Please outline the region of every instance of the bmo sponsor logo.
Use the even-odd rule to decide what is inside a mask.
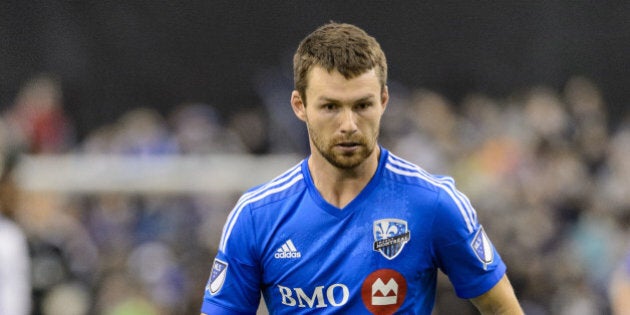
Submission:
[[[390,269],[380,269],[367,276],[362,285],[361,294],[363,302],[366,307],[372,314],[385,315],[394,314],[402,305],[405,299],[407,291],[407,284],[405,278],[397,271]]]
[[[379,269],[368,275],[364,280],[361,289],[361,297],[364,305],[371,314],[378,315],[389,315],[393,314],[400,309],[406,297],[407,289],[407,283],[404,277],[397,271],[390,269]],[[281,304],[291,307],[314,309],[332,307],[338,307],[346,305],[350,299],[350,290],[345,284],[339,283],[326,286],[317,286],[313,289],[296,288],[292,288],[280,285],[277,286],[281,297]]]
[[[312,292],[306,291],[302,288],[291,288],[279,285],[277,286],[282,297],[282,304],[289,306],[303,308],[324,308],[330,306],[340,306],[345,305],[348,301],[350,296],[348,287],[346,285],[337,283],[329,286],[317,286]]]

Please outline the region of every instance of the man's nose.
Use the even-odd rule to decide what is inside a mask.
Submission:
[[[356,116],[356,115],[352,110],[348,109],[345,109],[341,115],[341,132],[344,133],[353,133],[357,131]]]

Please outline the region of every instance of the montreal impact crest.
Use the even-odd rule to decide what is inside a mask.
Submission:
[[[373,226],[373,232],[375,241],[373,245],[373,250],[378,251],[387,259],[391,260],[398,256],[402,250],[404,246],[410,239],[410,232],[406,221],[398,219],[383,219],[381,220],[374,221]]]

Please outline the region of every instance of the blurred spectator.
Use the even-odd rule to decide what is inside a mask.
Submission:
[[[118,122],[118,129],[116,143],[119,147],[112,149],[120,151],[114,153],[130,154],[141,156],[145,156],[169,154],[174,154],[178,152],[177,144],[174,140],[163,117],[155,110],[148,108],[139,108],[130,111],[122,116]]]
[[[569,108],[569,112],[572,117],[572,134],[571,141],[574,148],[584,159],[590,172],[597,172],[604,162],[608,141],[608,120],[605,106],[603,98],[599,90],[592,81],[584,77],[578,76],[570,79],[567,83],[564,90],[565,98]]]
[[[73,144],[73,129],[71,121],[64,112],[61,84],[54,76],[47,74],[40,74],[32,78],[23,85],[17,96],[13,105],[5,115],[10,126],[12,142],[23,150],[30,153],[60,153],[69,150]]]
[[[401,156],[423,167],[431,172],[444,174],[448,171],[448,167],[456,156],[459,148],[456,127],[457,119],[451,105],[442,95],[426,90],[417,90],[412,97],[409,113],[409,121],[415,128],[395,142],[394,150],[398,152]]]
[[[48,314],[50,310],[45,308],[85,298],[76,290],[67,290],[69,284],[73,288],[77,285],[85,285],[89,287],[99,275],[99,266],[101,262],[97,248],[80,220],[82,211],[73,203],[73,199],[57,192],[41,192],[25,191],[21,195],[16,218],[27,234],[31,252],[31,274],[33,293],[33,314]],[[66,301],[52,303],[50,300],[57,300],[66,297]],[[90,304],[91,300],[83,302]]]
[[[612,212],[621,215],[630,213],[630,195],[629,191],[630,183],[630,146],[630,127],[625,125],[625,128],[621,128],[614,134],[610,138],[609,144],[606,149],[607,153],[604,165],[596,178],[597,184],[594,191],[597,202],[601,204]]]
[[[179,105],[170,115],[169,120],[181,154],[235,153],[245,153],[246,149],[240,138],[231,130],[225,127],[218,113],[212,106],[202,103],[185,103]],[[252,133],[258,134],[262,134],[255,123],[251,123],[247,125]],[[250,147],[255,148],[259,144],[251,144]]]
[[[230,129],[234,130],[241,140],[234,139],[229,132],[224,135],[236,143],[242,144],[246,148],[245,152],[256,154],[261,154],[270,153],[270,144],[268,136],[269,130],[269,124],[263,113],[258,110],[243,110],[233,115],[229,123]]]
[[[15,166],[15,156],[11,155],[3,159],[0,168],[0,264],[0,314],[23,315],[30,314],[31,306],[30,261],[26,237],[22,230],[13,220],[16,203],[16,199],[18,190],[13,179],[13,170]]]
[[[96,313],[107,315],[156,315],[160,314],[157,308],[151,302],[144,291],[136,285],[130,275],[122,271],[114,271],[108,274],[103,278],[103,282],[100,286],[100,290],[96,304]]]
[[[268,137],[265,141],[268,147],[269,152],[280,153],[308,152],[308,137],[306,128],[294,116],[286,99],[293,87],[293,79],[289,74],[292,72],[289,64],[283,63],[278,66],[260,70],[255,73],[253,77],[253,86],[257,93],[261,101],[261,106],[268,115],[268,121],[265,125],[266,130],[265,134],[259,134],[258,137]],[[242,122],[256,118],[261,119],[263,114],[253,111],[243,117],[237,114],[233,123],[237,126],[246,127]],[[292,60],[291,56],[285,60]],[[294,53],[290,52],[290,56]],[[254,113],[254,117],[250,116]]]
[[[42,310],[47,315],[84,315],[89,313],[91,300],[89,288],[80,283],[63,283],[52,288],[50,293],[46,295],[42,303]]]

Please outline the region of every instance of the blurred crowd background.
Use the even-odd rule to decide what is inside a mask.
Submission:
[[[509,267],[509,273],[517,293],[528,314],[607,314],[609,307],[607,292],[610,276],[628,247],[630,215],[630,124],[626,115],[618,125],[610,125],[605,103],[597,86],[586,77],[573,77],[561,91],[539,86],[501,99],[471,93],[456,105],[437,92],[421,88],[408,89],[394,83],[392,100],[382,125],[381,144],[432,173],[451,174],[479,211],[479,217]],[[10,193],[3,194],[2,206],[25,232],[28,240],[34,314],[197,314],[223,221],[240,193],[141,193],[113,191],[82,193],[20,190],[18,180]],[[212,106],[204,103],[182,104],[165,117],[149,107],[131,110],[115,122],[95,129],[81,142],[73,140],[72,121],[64,114],[59,83],[49,76],[40,75],[27,83],[1,121],[2,149],[6,156],[5,172],[18,165],[20,154],[124,155],[145,158],[168,155],[254,154],[262,149],[268,155],[296,152],[304,154],[304,129],[296,118],[269,124],[263,116],[246,112],[227,119],[220,117]],[[471,306],[456,299],[447,281],[441,281],[437,305],[438,314],[461,314]],[[269,135],[290,132],[274,141]],[[234,169],[234,176],[249,176]]]
[[[510,278],[527,314],[610,314],[608,287],[612,274],[630,246],[630,117],[626,85],[628,32],[612,31],[624,24],[624,4],[594,7],[568,2],[513,4],[496,12],[497,7],[426,5],[406,10],[403,5],[381,3],[358,13],[351,0],[345,4],[251,4],[252,12],[224,3],[162,4],[156,8],[111,2],[67,1],[19,4],[10,1],[0,4],[0,31],[3,76],[0,82],[0,149],[3,159],[0,186],[0,243],[17,245],[0,248],[0,264],[14,260],[19,267],[10,272],[0,268],[0,281],[24,276],[30,285],[12,287],[12,305],[26,304],[33,314],[65,314],[146,315],[197,314],[224,220],[241,192],[169,192],[36,190],[25,186],[19,175],[24,157],[49,156],[125,156],[143,159],[224,154],[258,157],[308,153],[306,129],[293,115],[288,102],[292,87],[290,56],[299,39],[316,26],[331,19],[355,23],[377,36],[389,57],[391,102],[384,117],[380,144],[433,173],[452,175],[476,208],[483,225],[507,264]],[[476,314],[468,302],[457,299],[444,277],[440,277],[436,314]],[[425,19],[392,19],[397,14]],[[9,295],[0,289],[0,303],[10,304],[2,298]],[[19,243],[27,246],[20,261]],[[234,169],[234,177],[250,176]],[[246,29],[252,37],[239,37]]]

